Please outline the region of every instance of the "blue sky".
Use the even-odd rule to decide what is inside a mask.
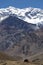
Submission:
[[[43,9],[43,0],[0,0],[0,8],[11,6],[18,7],[16,8],[21,8],[32,7],[39,8]]]

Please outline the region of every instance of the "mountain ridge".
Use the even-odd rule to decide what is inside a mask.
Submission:
[[[10,16],[10,15],[15,16],[20,19],[24,21],[30,23],[39,25],[38,24],[38,23],[42,24],[43,22],[43,10],[38,8],[32,8],[32,7],[21,9],[10,6],[8,8],[4,8],[0,9],[0,20],[3,21],[1,20],[5,19]],[[7,17],[6,18],[6,16],[7,16]]]

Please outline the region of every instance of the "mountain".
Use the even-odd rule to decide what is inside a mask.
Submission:
[[[43,54],[43,10],[37,8],[33,8],[29,7],[29,8],[20,9],[12,7],[8,7],[10,8],[6,8],[0,9],[0,51],[4,52],[9,55],[14,57],[15,56],[19,56],[23,58],[27,58],[28,56],[28,58],[35,55],[35,56],[39,54],[39,55],[42,54]]]

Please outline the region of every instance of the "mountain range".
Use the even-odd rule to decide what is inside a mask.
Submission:
[[[11,7],[5,8],[1,8],[0,11],[0,51],[4,52],[9,55],[15,57],[15,56],[19,56],[23,58],[28,58],[26,57],[30,58],[29,57],[31,58],[31,56],[43,54],[43,10],[38,8],[32,8],[32,7],[21,9],[13,7],[9,6]]]

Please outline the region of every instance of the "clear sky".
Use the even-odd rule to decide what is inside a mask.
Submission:
[[[39,8],[43,9],[43,0],[0,0],[0,8],[11,6],[13,6],[19,8],[23,8],[30,7]]]

